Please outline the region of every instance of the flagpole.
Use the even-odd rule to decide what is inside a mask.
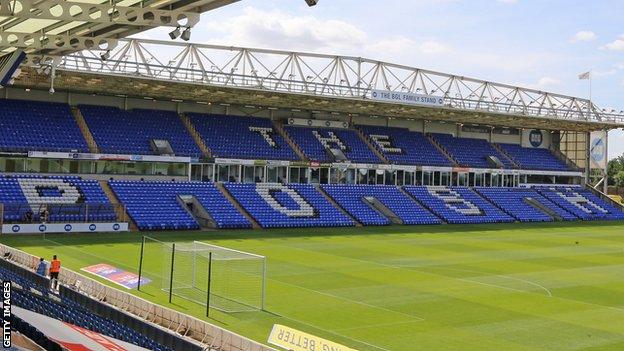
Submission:
[[[592,70],[590,70],[589,73],[589,102],[590,113],[589,115],[591,121],[592,109],[593,109],[592,102]]]

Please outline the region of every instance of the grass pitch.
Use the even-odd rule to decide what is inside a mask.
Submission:
[[[256,231],[225,231],[202,233],[148,233],[164,242],[197,240],[267,256],[268,261],[267,312],[228,314],[212,311],[210,321],[265,343],[273,323],[279,323],[330,339],[360,350],[588,350],[624,350],[624,225],[620,223],[553,223],[457,226],[407,226]],[[140,233],[118,234],[65,235],[50,236],[44,241],[41,236],[1,236],[1,242],[47,258],[57,253],[66,267],[76,269],[104,262],[136,273],[139,259]],[[137,295],[164,305],[169,305],[160,284],[149,284],[143,292],[132,291]],[[205,319],[203,307],[174,297],[173,308]]]

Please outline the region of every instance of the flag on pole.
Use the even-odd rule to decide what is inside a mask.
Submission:
[[[591,71],[587,71],[587,72],[582,73],[578,75],[578,78],[581,80],[587,80],[591,78]]]

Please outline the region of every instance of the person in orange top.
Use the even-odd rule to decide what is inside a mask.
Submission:
[[[58,288],[58,276],[60,271],[61,265],[61,261],[57,259],[57,255],[54,255],[52,260],[50,264],[50,268],[49,269],[52,288],[55,290]]]

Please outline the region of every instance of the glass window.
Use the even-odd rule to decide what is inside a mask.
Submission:
[[[24,158],[1,158],[0,161],[0,171],[7,172],[24,172],[26,164],[26,163]]]
[[[217,169],[217,181],[226,182],[228,181],[229,167],[228,165],[216,165]]]
[[[277,167],[273,166],[267,166],[267,182],[276,183],[278,182],[278,172]],[[292,168],[291,171],[292,173]]]
[[[395,185],[396,179],[396,172],[392,170],[387,170],[383,173],[385,173],[385,180],[383,184],[390,185]]]
[[[290,170],[290,176],[289,183],[298,183],[299,181],[300,173],[301,169],[298,167],[291,167]]]
[[[452,185],[451,184],[451,173],[449,172],[441,172],[441,185],[446,186]]]
[[[404,185],[414,185],[414,179],[415,173],[416,172],[406,171],[404,173]]]
[[[320,169],[318,168],[311,168],[310,171],[310,182],[314,184],[319,184],[320,182]]]
[[[468,174],[464,172],[460,172],[462,173],[458,173],[458,185],[461,186],[468,186]]]

